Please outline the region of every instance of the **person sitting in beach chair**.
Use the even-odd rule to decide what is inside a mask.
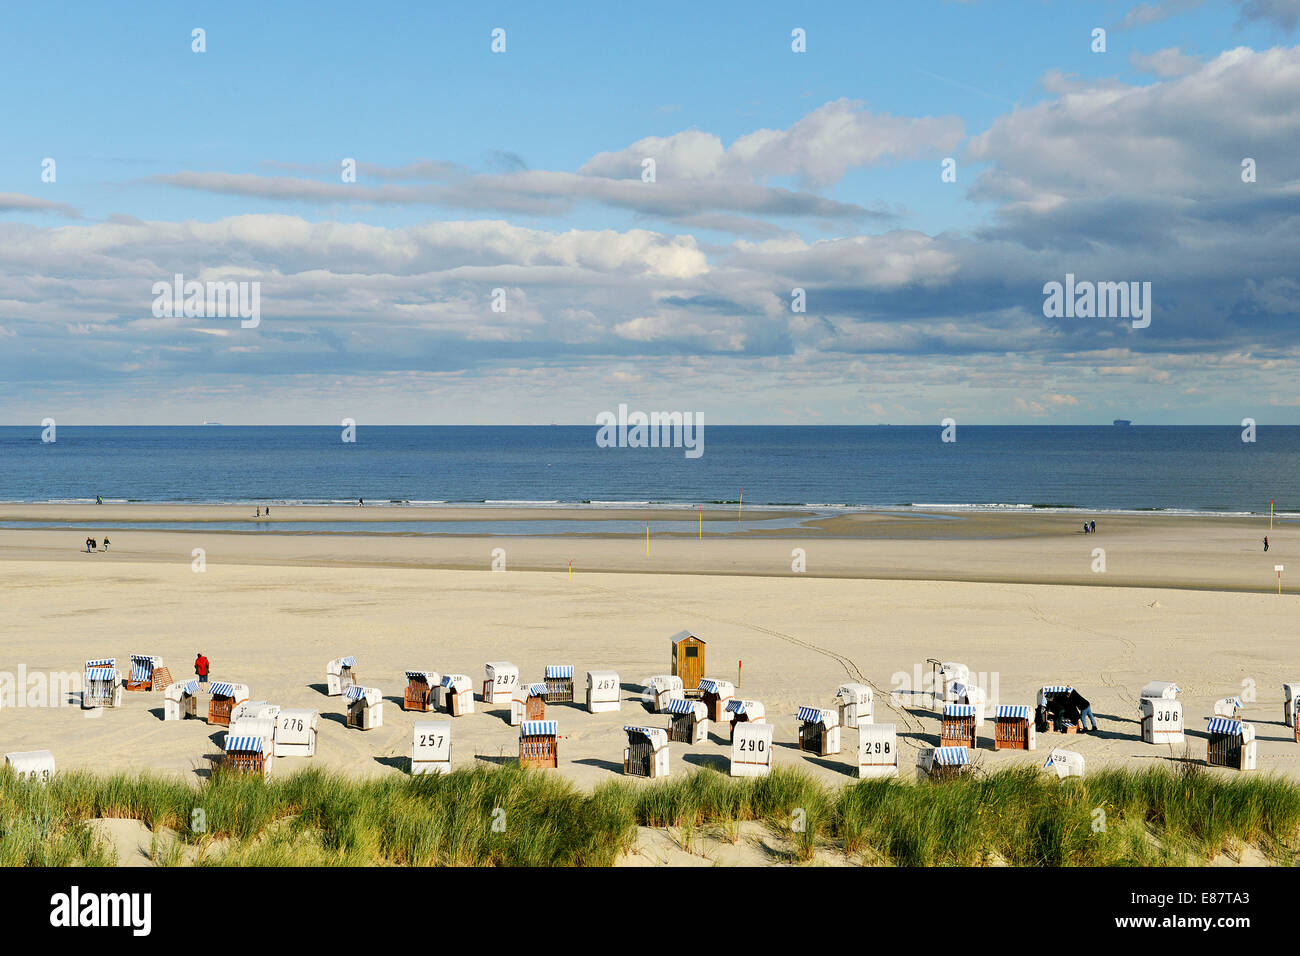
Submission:
[[[1072,703],[1068,695],[1061,700],[1056,716],[1056,731],[1062,733],[1067,732],[1067,728],[1077,725],[1080,720],[1080,709]]]

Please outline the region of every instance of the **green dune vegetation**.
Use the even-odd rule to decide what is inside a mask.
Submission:
[[[199,786],[147,775],[61,774],[44,786],[0,771],[0,865],[113,865],[114,852],[98,840],[88,822],[101,817],[137,819],[157,835],[151,860],[158,865],[444,865],[607,866],[635,843],[638,826],[663,827],[689,846],[692,834],[713,833],[734,841],[740,824],[751,820],[781,833],[791,862],[823,860],[828,852],[854,864],[887,865],[1149,866],[1202,864],[1248,852],[1276,865],[1296,863],[1300,786],[1282,778],[1252,774],[1226,779],[1185,763],[1182,770],[1104,770],[1064,782],[1027,767],[936,783],[867,780],[830,788],[795,770],[778,769],[766,778],[735,779],[706,769],[648,784],[613,781],[585,794],[555,773],[505,767],[469,769],[440,776],[395,775],[360,781],[311,769],[271,780],[219,772]]]

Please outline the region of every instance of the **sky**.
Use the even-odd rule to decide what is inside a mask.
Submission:
[[[1300,0],[997,0],[834,3],[470,4],[316,3],[9,4],[0,51],[0,424],[277,424],[589,424],[605,409],[691,411],[713,424],[1100,423],[1123,417],[1143,424],[1300,423]],[[1047,315],[1045,287],[1067,279],[1149,289],[1149,316]],[[160,313],[157,285],[182,281],[243,283],[258,296],[257,324],[227,316]]]

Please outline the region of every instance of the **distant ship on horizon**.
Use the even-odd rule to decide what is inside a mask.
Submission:
[[[208,421],[204,420],[202,424],[205,426],[219,426],[223,423],[212,421]]]
[[[1132,424],[1131,420],[1117,419],[1111,423],[1115,426],[1131,426]]]

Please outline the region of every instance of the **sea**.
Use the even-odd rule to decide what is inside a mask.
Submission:
[[[1238,426],[957,426],[955,441],[944,442],[940,426],[706,426],[703,455],[690,458],[682,448],[599,447],[595,425],[512,426],[359,426],[348,443],[340,426],[58,426],[51,443],[39,426],[0,426],[0,502],[142,502],[335,505],[397,508],[433,504],[655,509],[677,506],[755,510],[803,508],[824,512],[854,508],[916,511],[1029,509],[1098,512],[1185,512],[1242,515],[1300,513],[1300,426],[1259,426],[1249,443]]]

